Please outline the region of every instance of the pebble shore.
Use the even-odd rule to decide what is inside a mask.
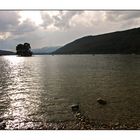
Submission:
[[[94,120],[90,120],[83,115],[79,112],[75,112],[74,115],[74,120],[70,121],[66,121],[50,122],[43,122],[39,121],[31,122],[30,121],[18,123],[16,125],[16,123],[8,127],[5,122],[1,120],[0,125],[0,129],[3,130],[140,130],[140,122],[129,122],[125,123],[115,122],[109,122],[105,123],[98,121]]]

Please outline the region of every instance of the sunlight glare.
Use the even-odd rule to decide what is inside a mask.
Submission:
[[[36,25],[38,25],[42,23],[42,19],[40,13],[40,11],[20,11],[19,13],[21,17],[20,22],[22,22],[27,19],[29,19],[34,22],[35,22]]]
[[[9,63],[13,65],[14,63],[14,65],[18,65],[18,64],[23,62],[24,61],[24,57],[19,57],[14,55],[12,56],[8,57],[10,56],[4,56],[4,59],[8,60]]]

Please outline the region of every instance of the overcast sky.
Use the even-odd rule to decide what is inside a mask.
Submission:
[[[28,42],[30,43],[32,48],[39,48],[47,46],[62,46],[78,38],[88,35],[94,35],[121,30],[138,27],[140,26],[140,11],[0,11],[0,49],[7,50],[15,50],[16,45],[20,43]]]

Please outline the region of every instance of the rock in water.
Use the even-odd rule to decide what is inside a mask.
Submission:
[[[4,119],[0,118],[0,122],[3,122],[3,120]]]
[[[99,98],[98,97],[97,102],[102,105],[108,104],[107,103],[107,101],[103,100],[105,99]]]
[[[75,104],[71,106],[73,112],[74,111],[78,111],[79,109],[79,105],[77,104]]]
[[[6,126],[6,124],[7,123],[3,122],[1,123],[0,124],[0,130],[4,130]]]

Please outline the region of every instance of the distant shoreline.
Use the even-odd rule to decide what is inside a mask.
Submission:
[[[109,53],[111,54],[107,53],[99,53],[97,54],[33,54],[33,56],[40,55],[53,55],[51,56],[60,55],[94,55],[92,56],[97,55],[140,55],[140,54],[134,54],[126,53],[128,54],[123,53],[125,54],[121,53],[123,54],[117,53]],[[14,56],[12,55],[18,56],[15,54],[3,54],[5,55],[1,54],[0,55],[1,56],[12,56],[10,55]],[[24,57],[24,56],[20,56],[23,57]],[[26,57],[27,56],[25,56],[25,57]]]

